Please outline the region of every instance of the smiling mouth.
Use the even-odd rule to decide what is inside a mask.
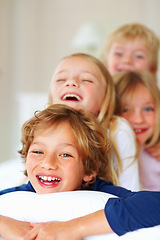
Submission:
[[[60,178],[48,176],[44,176],[40,175],[41,176],[37,176],[37,177],[42,184],[50,186],[49,185],[57,184],[62,180]]]
[[[80,96],[76,94],[65,94],[64,96],[63,94],[62,100],[65,101],[81,101],[82,100]]]
[[[134,129],[135,134],[137,134],[137,135],[145,132],[146,131],[146,127],[145,129]]]

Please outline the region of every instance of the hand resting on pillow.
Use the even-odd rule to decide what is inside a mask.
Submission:
[[[34,222],[59,221],[65,221],[86,215],[104,208],[105,205],[108,199],[115,196],[106,193],[93,191],[74,191],[72,192],[66,192],[46,194],[38,194],[31,192],[14,192],[6,194],[0,196],[0,215],[2,215],[23,221]],[[120,237],[115,234],[116,233],[111,234],[85,237],[85,240],[120,240],[118,239],[125,240],[150,240],[148,239],[156,240],[160,240],[160,226],[144,229],[143,229],[128,233]]]

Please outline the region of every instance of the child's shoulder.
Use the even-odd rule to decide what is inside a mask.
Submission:
[[[116,141],[119,142],[120,145],[124,145],[124,146],[129,144],[134,145],[136,143],[136,139],[135,134],[131,126],[127,120],[123,118],[118,116],[114,116],[113,118],[113,122],[111,123],[110,132],[112,132],[112,136],[113,134],[116,138]]]
[[[133,133],[133,130],[129,122],[125,119],[119,116],[114,116],[111,121],[112,121],[111,125],[112,123],[117,131],[119,130],[123,130],[128,131]]]

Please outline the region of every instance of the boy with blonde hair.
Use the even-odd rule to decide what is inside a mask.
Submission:
[[[64,222],[58,221],[53,221],[37,223],[31,223],[14,219],[5,215],[0,215],[0,236],[4,239],[23,239],[27,240],[40,239],[69,239],[80,240],[87,236],[97,235],[114,232],[119,235],[142,228],[155,226],[160,224],[160,216],[159,212],[160,206],[160,192],[152,192],[148,191],[134,192],[121,187],[115,186],[109,181],[113,181],[113,172],[111,167],[110,148],[110,142],[104,130],[92,115],[82,110],[76,110],[68,106],[59,104],[55,104],[39,112],[36,112],[34,117],[25,122],[22,128],[22,148],[19,152],[25,162],[27,174],[29,178],[29,182],[23,185],[0,191],[0,195],[18,191],[37,193],[37,195],[46,194],[48,198],[53,193],[81,190],[85,189],[112,194],[112,196],[105,204],[105,208],[84,216]],[[43,203],[40,207],[45,209],[49,201]],[[13,199],[11,197],[12,206],[15,207]],[[118,198],[113,198],[114,194]],[[94,206],[94,198],[92,202]],[[50,208],[53,207],[51,203]]]

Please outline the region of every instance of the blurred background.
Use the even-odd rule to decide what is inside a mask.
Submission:
[[[35,110],[44,108],[47,101],[47,95],[52,74],[59,60],[69,54],[80,51],[92,54],[98,58],[105,39],[109,33],[124,24],[138,22],[144,24],[150,28],[160,37],[160,0],[61,0],[0,0],[0,100],[0,161],[2,162],[11,159],[17,158],[17,152],[20,148],[20,130],[22,123],[30,117]]]

